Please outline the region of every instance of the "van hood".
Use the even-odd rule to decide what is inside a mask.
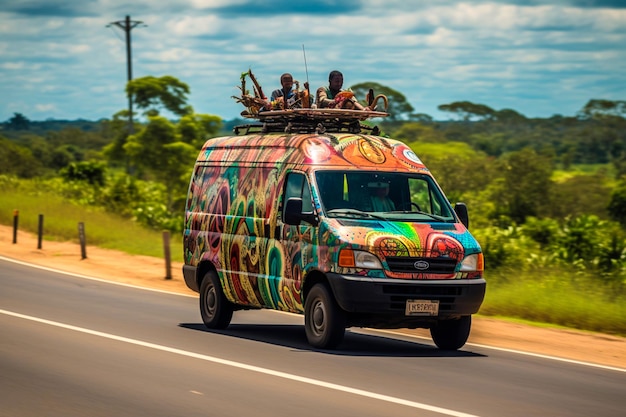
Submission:
[[[362,249],[386,256],[425,256],[429,257],[448,256],[462,260],[464,255],[481,252],[480,247],[474,238],[461,223],[451,223],[433,222],[425,223],[370,220],[328,219],[328,225],[340,241],[348,243],[355,249]]]

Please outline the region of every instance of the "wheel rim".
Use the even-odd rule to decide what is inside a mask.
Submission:
[[[312,328],[314,332],[318,335],[322,334],[325,329],[325,319],[326,313],[324,305],[321,301],[317,300],[313,307],[312,318]]]
[[[213,316],[215,312],[216,308],[216,303],[217,301],[215,287],[211,286],[208,290],[205,302],[205,308],[206,312],[209,316]]]

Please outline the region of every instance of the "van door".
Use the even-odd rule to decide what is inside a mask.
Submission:
[[[280,245],[282,246],[286,259],[285,260],[284,276],[279,285],[280,294],[287,310],[297,312],[303,312],[303,306],[301,296],[303,277],[306,272],[317,265],[317,258],[316,249],[318,242],[318,228],[303,221],[300,225],[288,225],[283,223]],[[281,224],[284,217],[284,209],[289,198],[301,198],[303,202],[302,212],[314,212],[314,205],[310,185],[307,177],[303,173],[291,172],[287,176],[283,198],[283,213],[281,213]]]

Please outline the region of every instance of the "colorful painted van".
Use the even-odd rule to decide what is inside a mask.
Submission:
[[[486,285],[483,275],[483,257],[480,246],[467,229],[467,208],[460,202],[453,208],[429,171],[415,153],[404,143],[376,135],[377,127],[363,134],[365,126],[335,119],[322,123],[285,124],[271,119],[262,124],[242,126],[243,134],[207,140],[198,156],[191,179],[186,207],[184,239],[184,276],[187,286],[200,294],[200,312],[205,325],[214,330],[228,327],[235,310],[265,308],[304,314],[305,332],[310,345],[319,348],[335,348],[341,343],[347,327],[396,328],[429,328],[435,344],[441,349],[454,350],[464,345],[469,335],[472,315],[478,311],[484,297]]]

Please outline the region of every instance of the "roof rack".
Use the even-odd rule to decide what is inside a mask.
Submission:
[[[239,135],[240,131],[244,130],[244,134],[277,132],[292,133],[313,133],[338,132],[359,133],[363,130],[369,130],[372,135],[379,135],[381,130],[376,126],[369,126],[359,122],[372,118],[388,116],[389,113],[364,110],[302,108],[304,109],[294,109],[260,112],[254,115],[247,115],[243,117],[258,119],[261,123],[241,125],[237,126],[233,129],[235,134]]]

